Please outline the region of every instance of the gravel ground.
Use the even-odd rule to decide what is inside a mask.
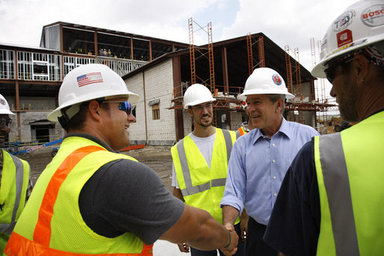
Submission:
[[[171,146],[146,146],[145,148],[133,150],[122,152],[135,158],[142,163],[147,165],[156,171],[159,176],[167,188],[171,191],[171,181],[172,163],[172,159],[170,151]],[[44,148],[22,155],[18,156],[23,159],[28,161],[31,167],[31,176],[33,181],[35,182],[48,163],[52,160],[52,148],[48,147],[49,148]]]

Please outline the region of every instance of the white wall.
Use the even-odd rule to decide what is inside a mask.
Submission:
[[[128,89],[140,95],[140,99],[136,107],[137,122],[130,127],[130,137],[133,142],[142,143],[147,139],[148,144],[157,145],[173,145],[176,141],[175,119],[174,110],[172,109],[168,109],[171,105],[173,86],[172,59],[169,59],[164,62],[149,68],[144,71],[145,85],[143,82],[143,74],[142,72],[131,77],[125,81],[128,87]],[[160,120],[152,120],[152,107],[147,104],[153,100],[160,100],[159,106],[160,108]],[[147,134],[146,136],[145,117],[147,121]],[[146,99],[144,101],[144,84],[145,86]],[[146,107],[146,112],[144,112]]]
[[[236,131],[242,124],[242,112],[237,112],[231,111],[230,114],[231,126],[231,130],[232,130]]]
[[[47,115],[54,109],[56,108],[55,98],[39,97],[20,97],[20,107],[22,110],[20,113],[20,117],[21,125],[20,130],[21,134],[21,138],[18,138],[18,131],[17,116],[10,116],[12,119],[11,130],[9,136],[9,141],[12,142],[18,141],[27,142],[31,142],[35,139],[32,133],[31,127],[30,123],[35,121],[47,119]],[[55,129],[50,129],[50,140],[55,140],[64,137],[64,131],[61,127],[59,123],[55,123]],[[15,106],[15,97],[6,97],[12,111]]]

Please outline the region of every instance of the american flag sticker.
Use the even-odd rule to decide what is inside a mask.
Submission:
[[[103,80],[102,76],[100,72],[92,72],[94,73],[90,73],[82,75],[77,77],[78,86],[80,87],[91,84],[95,83],[99,83],[103,82]]]

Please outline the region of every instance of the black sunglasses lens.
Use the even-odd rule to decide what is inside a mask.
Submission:
[[[132,111],[131,104],[128,102],[121,102],[119,106],[119,109],[126,112],[129,116],[131,113],[131,109]]]

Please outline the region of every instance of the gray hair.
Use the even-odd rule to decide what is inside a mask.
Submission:
[[[282,106],[281,114],[283,114],[285,109],[285,100],[286,98],[284,94],[269,94],[266,96],[268,96],[272,103],[278,102],[277,101],[281,98],[283,101],[283,108]]]

